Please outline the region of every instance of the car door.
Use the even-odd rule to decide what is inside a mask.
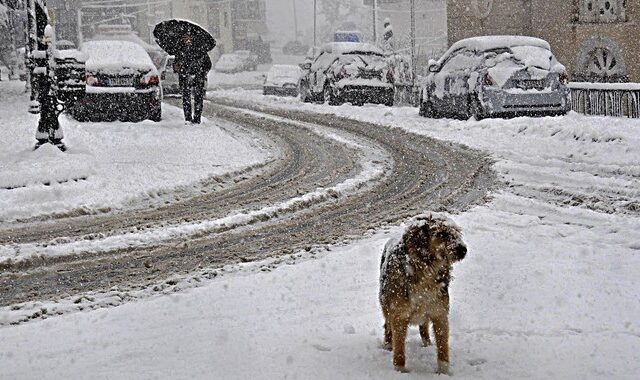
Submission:
[[[434,82],[435,86],[434,95],[435,100],[433,104],[442,113],[455,116],[465,115],[468,107],[469,87],[469,79],[474,69],[477,65],[478,58],[474,52],[465,49],[461,49],[451,54],[442,66],[438,72],[434,74]]]
[[[312,80],[311,89],[314,94],[321,94],[323,91],[326,78],[326,71],[330,66],[335,59],[335,55],[331,53],[327,52],[323,52],[316,60],[312,65],[311,72],[312,70]]]

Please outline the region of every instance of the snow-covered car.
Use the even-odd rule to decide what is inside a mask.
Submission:
[[[258,56],[248,50],[238,50],[234,52],[243,62],[245,72],[246,71],[253,71],[257,70],[258,62]]]
[[[228,53],[220,56],[214,67],[215,72],[228,73],[235,73],[245,71],[245,64],[242,58],[237,55],[233,53]]]
[[[87,55],[85,80],[86,84],[86,95],[77,102],[73,113],[76,118],[80,120],[150,119],[156,121],[161,120],[161,112],[162,92],[160,86],[159,74],[147,52],[140,46],[132,42],[126,41],[89,41],[82,44],[82,51]]]
[[[361,105],[367,102],[374,103],[382,103],[389,106],[393,105],[394,96],[393,75],[381,49],[370,44],[349,42],[335,42],[324,45],[320,52],[311,65],[301,85],[301,97],[303,101],[325,101],[332,105],[336,105],[346,102],[350,102],[355,105]]]
[[[281,95],[296,96],[298,95],[300,82],[302,71],[299,66],[291,65],[273,65],[267,73],[263,87],[263,95]]]
[[[559,63],[552,53],[548,42],[538,38],[519,36],[482,36],[457,41],[438,61],[431,60],[428,66],[429,74],[421,87],[420,114],[427,117],[448,116],[462,118],[474,117],[478,119],[497,116],[538,115],[555,115],[566,114],[570,109],[570,91],[567,85],[569,79],[565,67]]]
[[[167,56],[165,60],[160,69],[161,85],[163,90],[163,94],[180,94],[179,79],[178,73],[175,72],[173,66],[175,62],[175,56]]]

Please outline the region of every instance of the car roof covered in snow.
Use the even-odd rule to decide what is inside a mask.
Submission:
[[[328,43],[323,46],[322,51],[325,52],[335,54],[369,54],[384,55],[383,51],[379,48],[373,45],[368,43],[348,42],[331,42],[333,43]]]
[[[117,70],[125,68],[134,69],[144,71],[154,71],[155,67],[151,59],[145,50],[136,43],[128,41],[105,40],[101,41],[89,41],[82,44],[82,51],[87,54],[86,69],[90,71],[101,70]]]
[[[524,36],[511,36],[500,35],[496,36],[485,36],[473,37],[461,40],[453,44],[447,53],[463,48],[476,51],[477,52],[491,50],[501,48],[509,48],[517,46],[534,46],[550,50],[550,46],[548,42],[539,38]]]

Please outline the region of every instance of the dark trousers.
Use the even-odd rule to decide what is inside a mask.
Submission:
[[[179,75],[179,81],[182,92],[182,100],[184,115],[186,121],[192,121],[195,123],[200,123],[203,105],[205,90],[204,86],[205,82],[204,78],[200,78],[199,76],[183,75]],[[193,96],[193,115],[192,112],[192,94]]]

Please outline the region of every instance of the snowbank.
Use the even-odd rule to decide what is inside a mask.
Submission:
[[[255,142],[255,136],[236,126],[205,121],[202,126],[184,124],[181,110],[168,105],[163,106],[163,121],[157,123],[150,121],[135,123],[80,123],[63,115],[60,119],[69,151],[63,153],[45,146],[33,152],[38,117],[27,113],[28,95],[24,93],[24,82],[0,82],[0,124],[3,128],[3,137],[0,141],[0,221],[76,211],[93,213],[130,206],[141,201],[162,201],[176,188],[197,192],[200,182],[210,177],[244,169],[270,159],[272,153],[266,150],[266,146]]]

